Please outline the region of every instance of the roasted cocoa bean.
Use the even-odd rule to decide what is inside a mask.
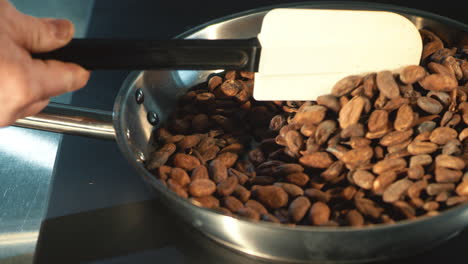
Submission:
[[[249,177],[245,174],[244,173],[234,169],[230,168],[228,170],[228,174],[229,176],[233,176],[237,177],[239,184],[244,184],[248,181]]]
[[[233,176],[230,176],[223,180],[224,181],[219,182],[216,188],[218,195],[223,196],[227,196],[231,195],[234,191],[238,184],[238,180],[237,177]]]
[[[251,184],[258,185],[271,185],[276,182],[276,178],[275,178],[271,176],[263,176],[259,175],[250,179]]]
[[[424,97],[419,97],[417,100],[417,105],[424,111],[431,114],[439,114],[443,109],[443,108],[442,104],[438,101],[432,98],[427,97],[423,96]]]
[[[386,130],[388,126],[388,112],[385,110],[376,110],[371,113],[371,114],[367,123],[369,132],[375,132],[379,131]]]
[[[365,102],[364,98],[361,96],[356,96],[347,103],[342,107],[339,113],[339,123],[341,128],[344,129],[352,125],[357,124],[361,116],[363,109],[364,111]]]
[[[363,226],[364,222],[364,219],[361,213],[359,213],[359,211],[353,209],[348,212],[346,216],[346,219],[350,226]]]
[[[430,154],[436,151],[438,148],[437,144],[431,142],[413,141],[413,142],[409,144],[407,149],[410,154],[413,155]]]
[[[355,205],[358,211],[364,215],[369,216],[375,219],[379,218],[382,213],[383,213],[384,209],[377,206],[376,203],[369,199],[365,198],[355,198]]]
[[[304,194],[304,190],[298,186],[290,183],[276,182],[278,183],[274,183],[274,185],[282,188],[290,197],[294,197],[301,196]]]
[[[327,169],[320,174],[321,177],[327,181],[330,181],[336,178],[340,175],[344,168],[344,166],[343,162],[339,161],[336,161],[330,165]]]
[[[416,155],[411,157],[410,160],[410,167],[414,167],[418,165],[425,166],[431,164],[433,161],[432,157],[430,155],[426,154],[419,154],[421,155]]]
[[[409,139],[413,133],[413,131],[411,130],[407,130],[405,131],[396,131],[388,133],[388,134],[381,138],[380,143],[380,145],[385,146],[390,146],[398,144],[403,142]]]
[[[318,96],[317,99],[317,103],[321,105],[323,105],[335,112],[337,113],[340,111],[341,107],[341,106],[337,97],[333,95],[329,94],[331,95],[326,95]]]
[[[437,91],[450,92],[455,89],[457,88],[458,84],[457,80],[451,76],[443,74],[430,74],[419,81],[419,83],[424,89],[433,91]]]
[[[373,186],[373,184],[375,177],[371,172],[364,170],[357,170],[353,173],[352,177],[355,184],[360,187],[367,190],[371,189]]]
[[[209,167],[210,177],[215,183],[219,183],[226,179],[227,179],[228,176],[227,169],[220,160],[214,160],[210,162]]]
[[[201,206],[207,208],[215,208],[219,207],[220,203],[218,199],[213,196],[209,195],[211,196],[197,197],[190,198],[199,206]]]
[[[171,179],[170,178],[167,182],[167,184],[168,188],[172,190],[174,192],[179,196],[183,198],[188,198],[188,194],[182,186],[181,186],[177,183]]]
[[[320,202],[316,202],[310,207],[309,214],[309,221],[310,221],[312,225],[322,225],[326,223],[329,220],[331,211],[329,207],[325,203],[318,201]]]
[[[222,153],[217,156],[216,160],[218,160],[227,168],[231,168],[236,162],[238,158],[238,155],[234,153],[230,152],[224,152],[226,153]]]
[[[167,179],[169,176],[172,169],[171,167],[164,165],[158,168],[157,178],[163,181],[167,180]]]
[[[414,117],[414,113],[411,106],[407,104],[404,104],[398,109],[394,124],[394,126],[395,130],[400,131],[405,131],[410,129],[413,125],[415,121]]]
[[[190,183],[188,191],[189,191],[190,195],[194,196],[195,197],[201,197],[210,195],[214,193],[216,189],[216,186],[214,182],[208,179],[196,179]]]
[[[281,188],[277,186],[259,186],[254,192],[254,194],[260,202],[269,208],[274,209],[280,208],[286,205],[288,201],[288,194]]]
[[[360,85],[363,79],[362,76],[359,76],[355,75],[353,76],[349,76],[342,79],[336,83],[332,89],[332,95],[337,97],[349,94],[351,91]]]
[[[177,153],[176,155],[175,153],[173,160],[174,166],[181,168],[185,170],[190,171],[199,166],[200,164],[200,162],[196,157],[189,155],[181,153]]]
[[[170,172],[169,177],[178,184],[183,187],[190,183],[190,178],[186,171],[180,168],[172,168]]]
[[[289,207],[289,214],[291,219],[296,223],[302,220],[311,206],[311,204],[308,198],[304,196],[300,196],[298,197],[292,201]]]
[[[393,171],[385,171],[376,177],[373,183],[372,189],[374,193],[378,195],[382,195],[389,185],[393,183],[396,179],[397,178],[397,174]]]
[[[412,84],[422,79],[426,74],[426,72],[424,68],[418,65],[411,65],[406,67],[404,67],[399,76],[401,81],[406,84]]]
[[[442,192],[449,191],[451,191],[455,189],[455,185],[452,183],[432,183],[428,185],[426,189],[427,194],[432,195],[436,195]]]
[[[308,123],[311,124],[319,124],[325,117],[325,116],[327,109],[326,107],[319,105],[313,105],[309,106],[301,107],[294,117],[291,121],[294,124],[302,126],[303,125]]]
[[[385,159],[376,163],[373,167],[372,169],[375,174],[380,174],[387,171],[393,171],[397,172],[405,168],[407,164],[405,160],[401,158],[397,158],[399,159]]]
[[[259,213],[259,214],[263,215],[268,213],[267,209],[260,203],[254,200],[248,200],[245,204],[245,206],[253,209]]]
[[[435,180],[440,183],[448,183],[446,182],[454,183],[460,181],[461,178],[463,174],[461,170],[455,170],[442,167],[436,167],[435,172]]]
[[[299,158],[299,161],[302,165],[313,168],[321,168],[323,169],[328,167],[334,162],[333,160],[327,152],[316,152],[314,153],[308,154],[303,156]]]
[[[398,85],[395,80],[392,73],[389,71],[382,71],[377,73],[376,78],[376,83],[379,90],[384,96],[390,99],[396,98],[400,96],[399,88]]]
[[[251,208],[247,207],[242,207],[235,213],[238,215],[242,217],[244,217],[254,221],[259,221],[260,219],[260,215],[258,212]]]
[[[168,143],[152,154],[150,159],[147,165],[148,170],[153,170],[158,168],[162,166],[167,162],[169,157],[175,152],[176,148],[175,144],[171,143]]]
[[[324,203],[328,203],[330,199],[330,195],[329,194],[314,188],[309,188],[304,191],[304,195],[311,199],[313,201],[319,201]]]
[[[236,212],[243,207],[243,204],[236,198],[232,196],[227,196],[222,199],[222,202],[223,206],[230,210],[230,211],[234,213]]]
[[[365,165],[368,164],[373,156],[373,149],[370,147],[361,147],[363,148],[353,149],[351,150],[346,152],[341,159],[348,169],[352,170]]]

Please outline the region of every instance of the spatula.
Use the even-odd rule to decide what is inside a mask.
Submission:
[[[256,72],[255,76],[254,99],[259,100],[314,100],[317,96],[329,93],[336,82],[348,75],[387,70],[397,70],[405,65],[419,64],[422,47],[422,40],[416,27],[407,19],[399,14],[383,11],[338,10],[314,9],[274,9],[266,14],[262,24],[261,31],[257,38],[229,40],[128,40],[106,39],[76,39],[66,46],[50,53],[34,54],[35,58],[60,60],[77,63],[91,70],[101,70],[124,69],[132,70],[167,69],[192,69],[196,70],[231,69]]]

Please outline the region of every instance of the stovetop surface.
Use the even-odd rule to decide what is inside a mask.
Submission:
[[[60,148],[56,162],[46,220],[43,222],[35,255],[35,263],[227,263],[268,263],[265,261],[248,257],[230,250],[212,241],[187,225],[167,208],[159,202],[157,195],[150,191],[120,153],[115,142],[72,136],[64,136]],[[167,1],[119,1],[102,0],[96,1],[89,25],[87,37],[112,38],[144,38],[167,39],[204,22],[230,14],[258,7],[292,1],[269,1],[253,0],[219,1],[210,0],[190,1],[177,0]],[[87,87],[73,94],[72,105],[108,110],[112,109],[113,100],[128,72],[96,71],[93,75]],[[436,249],[418,256],[396,261],[400,263],[467,263],[463,261],[464,249],[468,249],[468,229]],[[463,8],[456,8],[456,3],[443,2],[427,3],[423,6],[412,5],[403,1],[374,1],[417,8],[429,11],[468,23],[466,13]]]

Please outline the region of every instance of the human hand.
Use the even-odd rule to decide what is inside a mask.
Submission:
[[[66,45],[71,39],[74,33],[74,26],[69,20],[59,19],[37,18],[20,13],[6,0],[0,0],[0,110],[0,127],[11,125],[16,119],[36,114],[48,104],[50,98],[68,92],[74,91],[85,86],[89,78],[90,73],[78,65],[54,60],[44,60],[32,59],[30,54],[50,51]]]

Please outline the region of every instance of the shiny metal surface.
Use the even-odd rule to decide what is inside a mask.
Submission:
[[[153,127],[147,124],[145,112],[149,110],[157,112],[163,122],[173,108],[175,100],[193,85],[206,81],[210,71],[146,71],[132,73],[124,84],[116,100],[114,111],[114,119],[118,143],[124,155],[140,173],[145,181],[150,184],[169,206],[186,221],[209,237],[227,246],[251,255],[271,259],[298,262],[316,261],[322,263],[358,263],[385,259],[396,256],[400,257],[426,250],[448,239],[468,225],[468,206],[461,206],[447,211],[438,216],[410,221],[403,221],[393,225],[378,225],[371,227],[359,228],[343,227],[339,228],[323,227],[287,227],[269,223],[256,223],[221,215],[206,209],[199,208],[172,193],[145,170],[139,157],[142,152],[145,157],[151,152],[148,145]],[[428,28],[442,34],[449,43],[456,44],[466,40],[468,26],[431,14],[410,9],[374,4],[342,3],[336,4],[312,3],[301,5],[307,8],[329,8],[374,9],[388,10],[400,13],[409,18],[419,28]],[[188,38],[239,38],[252,37],[258,33],[265,9],[257,12],[245,13],[214,22],[210,25],[204,25],[180,37]],[[136,89],[142,89],[145,94],[145,102],[139,106],[133,100]]]
[[[60,133],[106,139],[115,139],[115,131],[112,122],[112,112],[106,111],[96,110],[55,103],[51,103],[40,113],[34,116],[19,119],[12,125],[15,126],[29,128]]]
[[[39,229],[46,212],[52,175],[56,158],[56,154],[62,138],[60,134],[14,127],[0,128],[0,264],[31,263],[37,240]],[[42,17],[57,17],[70,19],[75,25],[75,32],[77,37],[84,37],[87,30],[88,20],[93,4],[93,0],[80,1],[68,0],[46,0],[42,1],[26,0],[10,0],[19,10],[27,14]],[[71,98],[70,94],[51,99],[53,102],[68,103]]]

